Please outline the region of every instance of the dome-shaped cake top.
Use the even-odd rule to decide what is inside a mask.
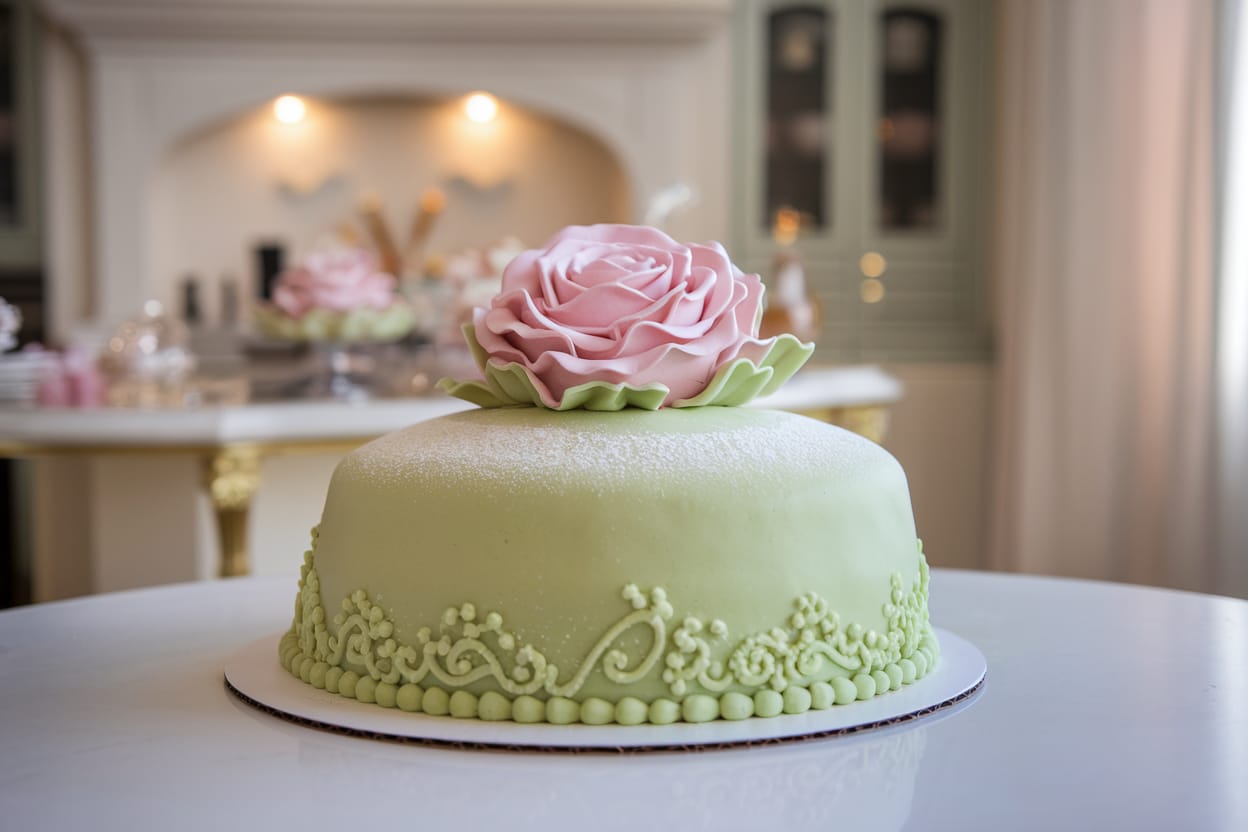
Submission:
[[[737,269],[720,243],[682,244],[655,228],[623,225],[569,226],[555,235],[544,248],[522,252],[504,269],[502,289],[487,308],[477,308],[465,334],[484,379],[439,382],[444,391],[484,407],[534,405],[555,410],[683,407],[742,404],[778,388],[809,358],[814,348],[789,334],[759,340],[763,287],[760,277]]]

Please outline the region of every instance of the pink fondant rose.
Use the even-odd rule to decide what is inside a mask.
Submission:
[[[494,367],[515,363],[524,368],[546,407],[558,408],[567,390],[593,381],[641,387],[658,383],[669,389],[662,405],[693,397],[704,390],[720,368],[742,357],[759,364],[774,340],[762,341],[756,338],[762,293],[760,277],[738,270],[720,244],[684,245],[653,228],[617,225],[571,226],[556,234],[544,249],[522,252],[504,269],[502,290],[488,307],[474,312],[474,336]]]
[[[299,266],[286,271],[279,277],[273,292],[273,305],[291,318],[302,318],[310,311],[320,309],[338,312],[346,312],[359,309],[386,309],[392,302],[396,278],[380,270],[374,254],[364,249],[344,248],[311,253]]]

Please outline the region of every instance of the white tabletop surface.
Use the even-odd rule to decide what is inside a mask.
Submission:
[[[988,657],[988,676],[982,692],[953,711],[904,726],[842,738],[721,751],[617,756],[445,750],[354,738],[301,727],[251,709],[224,690],[221,667],[239,647],[289,625],[295,578],[240,579],[117,594],[0,612],[0,827],[13,830],[260,829],[777,829],[1248,830],[1248,601],[1097,583],[935,570],[932,587],[933,620],[977,644]]]
[[[93,409],[0,407],[0,441],[65,446],[128,446],[213,445],[236,442],[251,442],[365,438],[380,435],[424,420],[475,407],[469,403],[440,393],[427,396],[359,402],[299,401],[163,410],[108,408]],[[774,394],[751,402],[752,406],[786,410],[802,410],[863,405],[890,404],[902,398],[902,384],[875,366],[805,367]]]

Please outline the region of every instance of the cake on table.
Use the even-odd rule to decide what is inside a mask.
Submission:
[[[412,309],[396,292],[397,278],[382,270],[377,258],[367,249],[345,246],[334,246],[310,252],[298,265],[279,274],[274,284],[272,301],[260,304],[255,311],[259,330],[268,337],[289,341],[342,344],[391,342],[401,339],[411,331],[414,321]]]
[[[862,437],[802,416],[740,406],[775,389],[804,363],[814,349],[790,335],[758,339],[762,281],[737,269],[719,244],[683,245],[654,229],[627,225],[565,228],[542,249],[521,253],[506,269],[501,293],[464,328],[482,378],[442,386],[481,408],[425,422],[374,441],[347,456],[336,469],[300,580],[292,627],[279,644],[281,664],[304,682],[361,702],[431,715],[531,723],[658,724],[775,716],[848,705],[912,684],[932,670],[940,654],[927,610],[928,572],[916,535],[905,474],[893,456]]]

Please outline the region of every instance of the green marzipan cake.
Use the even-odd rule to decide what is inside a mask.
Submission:
[[[916,538],[906,479],[894,457],[866,439],[803,416],[734,406],[558,412],[540,407],[501,407],[445,416],[384,437],[345,457],[333,476],[322,518],[303,566],[292,626],[279,645],[282,665],[306,683],[363,702],[425,714],[517,722],[655,724],[763,717],[845,705],[911,684],[932,670],[940,653],[927,616],[928,570]]]

